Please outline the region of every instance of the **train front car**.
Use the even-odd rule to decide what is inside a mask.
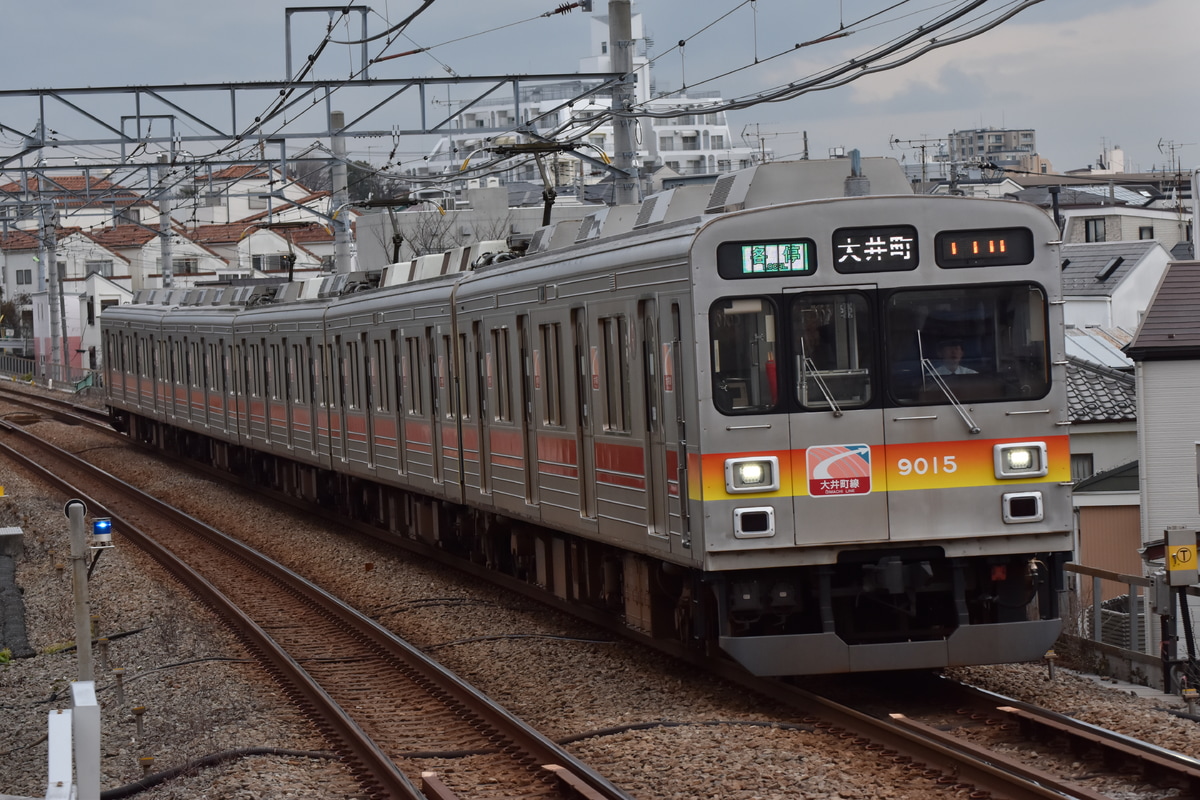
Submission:
[[[1042,211],[1019,202],[930,196],[883,196],[817,201],[759,208],[723,215],[700,229],[692,248],[698,339],[700,438],[690,449],[689,490],[693,506],[702,506],[704,567],[717,599],[721,647],[754,673],[772,675],[835,673],[1026,661],[1041,658],[1060,632],[1059,591],[1072,542],[1065,376],[1057,230]]]

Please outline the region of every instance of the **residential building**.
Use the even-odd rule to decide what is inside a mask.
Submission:
[[[76,227],[86,230],[124,224],[157,224],[159,212],[157,206],[135,191],[113,183],[106,178],[83,175],[57,175],[52,178],[31,178],[0,185],[0,196],[6,200],[0,207],[0,230],[11,229],[34,231],[45,225]]]
[[[328,193],[315,193],[297,180],[287,178],[279,170],[256,164],[230,166],[223,169],[194,175],[191,184],[172,201],[172,217],[186,227],[214,224],[228,224],[260,214],[296,214],[294,207],[314,205],[319,198],[328,198]],[[307,221],[316,221],[316,217],[309,215]]]
[[[62,297],[57,299],[60,313],[59,324],[59,346],[67,369],[51,364],[50,301],[49,291],[36,292],[31,298],[35,351],[34,356],[44,377],[50,380],[74,380],[84,375],[86,370],[100,369],[102,343],[99,326],[100,313],[109,306],[132,302],[133,294],[128,287],[97,273],[90,273],[85,278],[62,282]]]
[[[1196,398],[1200,390],[1200,261],[1173,262],[1152,299],[1144,320],[1127,352],[1135,362],[1139,405],[1139,459],[1141,463],[1144,517],[1142,528],[1143,543],[1162,538],[1163,529],[1178,525],[1200,527],[1200,498],[1197,481],[1197,457],[1200,451],[1200,416],[1195,413]]]
[[[1139,455],[1141,502],[1141,546],[1151,561],[1146,570],[1165,569],[1166,564],[1161,560],[1166,529],[1171,528],[1200,529],[1200,415],[1196,415],[1196,398],[1200,390],[1200,261],[1180,261],[1172,263],[1162,280],[1128,352],[1137,365]],[[1200,601],[1190,597],[1194,638],[1200,628]]]
[[[1036,132],[1032,129],[1012,129],[988,127],[982,128],[952,131],[947,138],[947,149],[950,160],[962,162],[979,159],[998,164],[1006,162],[1014,163],[1023,158],[1037,153]]]
[[[1170,260],[1170,254],[1157,241],[1145,240],[1063,245],[1061,249],[1065,323],[1081,329],[1091,326],[1114,327],[1135,331]]]
[[[1143,564],[1141,556],[1139,462],[1134,460],[1075,483],[1072,494],[1077,523],[1076,557],[1079,563],[1095,568],[1128,575],[1143,575]],[[1101,584],[1100,601],[1107,601],[1128,594],[1127,584],[1104,580]],[[1088,596],[1088,587],[1080,586],[1081,595]]]

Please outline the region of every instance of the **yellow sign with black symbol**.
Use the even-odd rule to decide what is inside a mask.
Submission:
[[[1166,529],[1166,563],[1170,586],[1187,586],[1195,584],[1199,581],[1197,554],[1197,532],[1193,529]]]

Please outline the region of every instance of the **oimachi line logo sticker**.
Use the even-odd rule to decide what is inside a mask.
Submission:
[[[864,444],[812,446],[806,452],[809,496],[820,497],[869,494],[871,488],[871,450],[869,445]]]

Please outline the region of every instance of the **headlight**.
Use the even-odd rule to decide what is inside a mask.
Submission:
[[[994,466],[996,479],[1005,479],[1037,477],[1045,476],[1048,472],[1048,463],[1046,445],[1040,442],[1027,442],[998,445],[994,446]]]
[[[729,493],[763,492],[776,491],[779,487],[778,457],[752,457],[744,458],[726,459],[725,464],[726,488]]]

